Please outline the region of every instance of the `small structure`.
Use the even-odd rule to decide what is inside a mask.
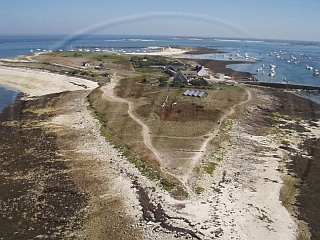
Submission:
[[[196,90],[197,91],[193,90],[187,90],[182,94],[185,96],[199,97],[200,98],[206,93],[202,91],[201,92]]]
[[[181,67],[181,65],[168,64],[168,65],[164,67],[163,72],[169,75],[169,76],[173,76],[178,72]]]
[[[214,77],[219,79],[220,80],[224,80],[225,76],[225,75],[221,73],[217,73],[213,75],[215,76]]]
[[[197,65],[195,69],[197,73],[197,75],[198,77],[209,78],[209,74],[205,69],[203,66],[198,65],[198,67]]]
[[[195,97],[197,97],[200,93],[200,91],[196,91],[193,95]]]
[[[200,92],[198,96],[199,97],[201,98],[205,93],[206,92]]]
[[[103,69],[105,67],[103,63],[100,64],[94,67],[96,69]]]
[[[188,84],[188,82],[187,78],[183,75],[181,71],[178,71],[178,72],[174,74],[173,82],[176,82],[184,84]]]
[[[193,90],[191,90],[188,95],[190,96],[194,96],[192,95],[196,92]]]
[[[193,71],[181,71],[181,72],[188,80],[197,78],[198,77],[197,72]]]
[[[185,96],[187,96],[189,94],[190,90],[186,90],[183,94]]]

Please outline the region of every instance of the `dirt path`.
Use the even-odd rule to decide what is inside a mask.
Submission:
[[[184,174],[181,179],[185,186],[186,185],[187,185],[188,180],[190,177],[196,165],[200,160],[204,154],[205,154],[208,143],[218,134],[220,130],[221,124],[218,124],[214,131],[209,133],[208,137],[202,144],[200,149],[195,154],[190,163],[189,171]],[[220,122],[221,123],[229,116],[233,114],[235,112],[235,108],[248,102],[252,100],[252,96],[250,91],[247,89],[246,88],[247,94],[247,99],[231,107],[230,111],[225,114],[221,117]]]
[[[154,154],[157,159],[160,163],[162,162],[162,158],[160,153],[154,147],[152,144],[152,141],[150,136],[150,132],[148,126],[145,124],[138,118],[133,114],[133,110],[134,108],[133,103],[129,101],[122,98],[118,97],[115,95],[113,90],[117,83],[119,79],[119,78],[115,73],[113,77],[111,78],[110,83],[106,84],[102,89],[104,93],[103,93],[102,97],[105,99],[124,103],[128,104],[128,113],[131,118],[139,124],[142,128],[142,136],[143,134],[144,143]]]
[[[103,93],[102,97],[108,100],[120,102],[128,104],[128,113],[131,118],[139,124],[142,128],[142,134],[144,141],[144,143],[148,149],[152,151],[154,155],[160,163],[160,167],[163,172],[168,174],[178,179],[186,188],[189,179],[192,173],[194,168],[201,158],[205,153],[208,143],[219,133],[221,125],[219,123],[214,131],[210,133],[208,138],[203,142],[200,149],[195,151],[195,156],[191,159],[189,169],[181,176],[177,176],[163,169],[163,158],[159,151],[153,146],[150,131],[148,126],[142,121],[134,115],[133,111],[134,107],[133,103],[125,99],[118,97],[114,94],[114,88],[118,82],[120,77],[115,73],[111,79],[109,83],[102,87]],[[220,122],[222,122],[229,116],[235,112],[235,108],[248,102],[251,101],[252,96],[250,91],[246,89],[248,97],[246,100],[239,103],[231,107],[230,111],[225,114],[221,117]]]

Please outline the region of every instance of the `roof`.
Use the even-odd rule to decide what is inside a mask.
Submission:
[[[182,74],[187,77],[196,77],[197,75],[198,74],[194,71],[181,71]]]
[[[188,95],[190,91],[191,90],[187,90],[182,94],[184,95]]]
[[[202,97],[205,93],[206,92],[200,91],[202,92],[195,90],[186,90],[183,94],[183,95],[188,96],[198,97]]]
[[[209,76],[208,72],[202,67],[197,73],[198,73],[198,76],[204,77]]]
[[[192,95],[196,97],[201,93],[198,91],[197,91]]]
[[[173,81],[177,81],[182,83],[184,84],[188,84],[187,78],[180,72],[182,71],[178,71],[174,76]]]
[[[192,90],[187,94],[190,96],[192,96],[195,92],[196,91]]]
[[[206,92],[200,92],[198,96],[199,97],[201,98],[205,93]]]

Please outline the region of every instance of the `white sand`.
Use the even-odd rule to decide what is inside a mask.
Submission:
[[[167,48],[157,47],[153,47],[153,49],[159,49],[162,51],[156,52],[142,52],[128,53],[126,54],[133,55],[147,55],[164,56],[173,56],[182,55],[188,51],[178,48],[173,48],[169,47]]]
[[[95,82],[79,78],[70,77],[63,75],[54,74],[47,71],[24,69],[20,68],[18,69],[0,66],[0,85],[16,90],[20,91],[24,93],[29,97],[39,96],[48,94],[53,93],[57,93],[65,91],[83,90],[85,85],[88,90],[96,88],[99,85]]]

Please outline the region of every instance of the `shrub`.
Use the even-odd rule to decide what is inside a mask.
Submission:
[[[161,87],[166,87],[168,84],[168,82],[160,82],[159,85]]]
[[[191,84],[195,86],[207,86],[208,84],[208,83],[205,79],[199,78],[198,79],[194,79],[190,81]]]
[[[160,83],[164,82],[168,82],[169,78],[168,76],[162,76],[158,78],[158,80]]]

